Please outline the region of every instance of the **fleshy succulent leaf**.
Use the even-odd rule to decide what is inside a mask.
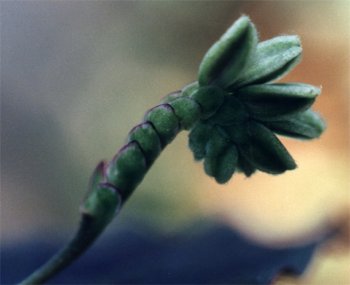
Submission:
[[[232,96],[226,96],[226,97],[223,103],[216,113],[210,119],[211,123],[218,124],[222,126],[231,126],[229,125],[240,123],[246,120],[248,116],[248,113],[246,112],[244,104],[239,100],[236,98]]]
[[[218,158],[218,163],[216,171],[215,176],[214,175],[216,181],[221,184],[228,182],[231,178],[234,173],[237,166],[238,158],[238,153],[237,149],[235,145],[230,145],[230,146],[226,148],[223,152]]]
[[[266,41],[264,41],[258,44],[256,52],[253,59],[249,62],[249,66],[245,68],[237,80],[235,84],[231,85],[227,90],[233,90],[239,87],[251,84],[257,84],[269,82],[278,79],[288,72],[299,62],[302,50],[299,37],[295,36],[279,36]]]
[[[273,174],[278,174],[282,173],[287,170],[291,170],[297,167],[293,159],[284,146],[272,132],[261,124],[255,122],[251,122],[248,127],[249,141],[246,145],[240,145],[240,151],[253,166],[262,171]]]
[[[201,87],[197,89],[191,94],[189,98],[193,99],[195,102],[199,104],[201,108],[202,118],[203,119],[205,119],[213,115],[223,103],[224,99],[226,93],[220,88],[216,86],[204,86],[206,87]]]
[[[199,70],[198,81],[201,86],[209,85],[215,83],[217,86],[224,87],[231,85],[235,80],[248,61],[251,54],[255,51],[257,43],[257,33],[255,27],[247,16],[243,16],[237,20],[225,33],[208,51],[205,55],[200,65]]]
[[[250,161],[245,158],[238,149],[238,153],[239,155],[237,163],[237,170],[242,172],[248,177],[249,177],[256,171],[256,167],[253,166],[250,162]]]
[[[206,173],[210,176],[215,177],[215,176],[219,167],[219,159],[225,150],[229,145],[229,140],[228,140],[215,128],[214,128],[209,139],[207,144],[206,145],[206,152],[204,164],[204,169]]]
[[[189,147],[193,153],[195,160],[200,160],[204,158],[206,154],[206,146],[211,136],[212,130],[213,127],[204,123],[200,122],[198,122],[192,129],[189,134]]]
[[[228,181],[236,169],[249,176],[258,169],[271,174],[278,174],[296,167],[294,160],[273,132],[301,139],[311,139],[319,136],[326,127],[321,117],[309,110],[316,98],[320,93],[320,89],[311,85],[300,83],[268,83],[274,80],[278,79],[291,70],[300,61],[302,49],[299,37],[291,35],[279,36],[257,44],[257,33],[254,26],[247,17],[241,17],[209,50],[201,62],[198,81],[187,87],[183,93],[201,106],[202,115],[199,127],[193,128],[190,134],[190,145],[196,160],[204,159],[204,168],[206,173],[216,179],[220,184]]]
[[[307,109],[312,105],[316,98],[316,96],[320,94],[320,89],[317,88],[311,85],[299,83],[281,83],[277,84],[269,84],[251,85],[241,88],[235,93],[238,98],[244,102],[251,116],[255,118],[268,120],[275,119],[279,117],[288,116]]]
[[[206,146],[206,155],[207,157],[211,156],[215,156],[219,155],[222,151],[222,149],[229,145],[229,140],[223,136],[219,130],[215,127],[213,127],[213,129],[209,138],[209,140]]]
[[[321,116],[311,110],[306,111],[283,119],[275,121],[265,122],[264,125],[280,135],[287,136],[299,139],[311,139],[319,137],[325,129],[326,127],[325,123]]]

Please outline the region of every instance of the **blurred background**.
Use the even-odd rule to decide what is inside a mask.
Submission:
[[[238,174],[226,185],[219,185],[203,173],[202,164],[195,163],[187,146],[187,133],[182,133],[165,150],[117,218],[110,226],[109,231],[122,225],[143,224],[165,234],[170,234],[188,227],[194,223],[217,220],[230,224],[255,241],[274,247],[301,243],[322,236],[327,228],[342,225],[345,235],[341,250],[321,250],[304,278],[298,281],[282,280],[302,284],[350,284],[346,265],[350,262],[349,252],[348,225],[350,196],[349,161],[350,1],[203,1],[51,1],[2,1],[1,8],[1,238],[4,243],[23,239],[41,233],[65,237],[75,230],[79,218],[78,207],[84,195],[89,177],[96,164],[102,159],[110,159],[123,144],[129,130],[140,121],[146,110],[158,104],[162,97],[196,79],[198,65],[207,48],[242,14],[249,15],[258,28],[261,41],[282,34],[297,34],[301,36],[304,51],[302,62],[283,81],[299,81],[322,87],[322,94],[313,107],[326,118],[328,129],[319,140],[304,142],[281,138],[298,164],[298,169],[280,176],[270,176],[259,172],[249,179]]]

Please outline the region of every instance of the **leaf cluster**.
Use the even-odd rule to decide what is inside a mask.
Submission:
[[[237,170],[249,176],[258,170],[272,174],[279,174],[296,167],[295,161],[277,137],[276,134],[287,136],[299,139],[312,139],[320,136],[325,128],[325,124],[321,117],[310,109],[316,98],[320,93],[320,89],[312,85],[301,83],[274,83],[286,74],[300,61],[302,50],[299,36],[287,35],[279,36],[259,43],[256,28],[247,16],[241,16],[206,53],[199,67],[198,81],[184,88],[183,94],[193,99],[201,106],[202,114],[201,119],[191,128],[189,136],[189,146],[193,153],[196,160],[204,160],[204,169],[207,174],[215,178],[218,183],[226,183]]]

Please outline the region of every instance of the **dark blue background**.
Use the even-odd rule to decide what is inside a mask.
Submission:
[[[272,249],[254,243],[248,240],[235,231],[224,225],[216,225],[195,233],[184,232],[173,236],[158,235],[148,230],[137,231],[129,229],[123,229],[97,241],[91,249],[74,264],[51,280],[49,284],[113,284],[117,283],[138,284],[180,284],[202,284],[211,283],[220,284],[224,283],[237,284],[268,284],[282,272],[299,275],[303,273],[311,259],[313,253],[317,247],[316,242],[296,247],[288,247],[281,249]],[[1,265],[2,284],[11,284],[19,281],[43,263],[54,253],[59,249],[60,245],[47,241],[42,237],[14,245],[6,246],[1,249],[2,260]]]

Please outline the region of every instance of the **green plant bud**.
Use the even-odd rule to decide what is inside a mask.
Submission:
[[[93,218],[93,222],[97,224],[94,228],[102,228],[108,224],[112,220],[116,213],[119,209],[122,203],[122,199],[120,195],[117,190],[111,185],[107,183],[100,183],[88,196],[83,203],[80,209],[83,215],[87,215]]]
[[[244,122],[249,116],[244,105],[236,98],[232,96],[226,96],[224,102],[214,115],[210,118],[210,122],[217,124],[221,126],[230,126],[230,125]]]
[[[201,87],[195,91],[195,92],[190,95],[190,98],[194,100],[200,105],[201,109],[201,118],[204,119],[208,118],[214,114],[222,104],[226,93],[222,89],[215,86],[207,86],[205,87]]]
[[[320,89],[310,85],[299,83],[282,83],[278,84],[271,84],[251,85],[240,89],[235,93],[245,104],[251,116],[255,118],[268,120],[275,119],[279,117],[287,116],[307,109],[312,105],[315,100],[316,96],[320,94]]]
[[[204,158],[206,154],[206,146],[208,141],[211,136],[212,131],[214,127],[205,123],[199,122],[195,124],[195,125],[192,129],[189,134],[189,147],[193,153],[195,161],[196,160],[200,160]]]
[[[88,189],[88,195],[92,190],[97,188],[98,185],[103,182],[106,182],[105,171],[106,171],[107,163],[106,161],[101,161],[96,167],[92,174],[90,178]]]
[[[122,191],[123,199],[126,199],[140,182],[147,170],[146,161],[144,155],[137,142],[133,141],[123,147],[110,162],[106,172],[107,181],[115,186]]]
[[[258,84],[272,81],[281,77],[292,69],[300,60],[302,50],[299,37],[295,36],[281,36],[259,43],[253,59],[239,77],[236,83],[229,87],[228,90],[233,90],[239,87],[250,84]]]
[[[155,107],[149,110],[145,115],[144,120],[152,123],[158,134],[161,142],[163,147],[164,146],[171,142],[179,131],[180,130],[179,121],[172,107],[168,104],[163,104]]]
[[[154,161],[161,151],[162,147],[159,137],[156,131],[153,127],[151,123],[147,122],[144,122],[133,128],[130,132],[128,138],[128,142],[137,141],[143,152],[145,156],[148,166]]]
[[[193,125],[196,122],[200,119],[201,111],[200,106],[192,99],[185,97],[181,97],[183,98],[178,98],[169,103],[173,108],[177,117],[179,119],[181,127],[182,128],[186,130],[190,129]]]
[[[300,113],[294,115],[289,117],[282,120],[267,122],[263,123],[273,131],[281,135],[287,136],[299,139],[311,139],[319,137],[325,129],[326,127],[324,120],[320,116],[320,115],[308,109],[307,111]]]
[[[182,91],[182,96],[184,97],[188,97],[198,89],[199,87],[198,81],[194,81],[196,82],[193,82],[183,87],[181,91]]]
[[[220,155],[222,154],[229,145],[229,140],[223,136],[222,135],[217,129],[213,129],[213,130],[207,144],[206,145],[206,153],[204,163],[204,169],[206,173],[210,176],[215,177],[216,174],[219,166]]]
[[[244,67],[248,61],[250,56],[255,49],[257,44],[257,33],[255,27],[247,16],[243,16],[237,20],[224,34],[208,51],[205,55],[200,65],[198,77],[199,84],[202,86],[213,84],[223,87],[230,85],[236,80],[238,75]]]
[[[272,132],[261,124],[254,122],[249,123],[248,131],[250,140],[246,145],[239,145],[240,151],[251,164],[255,167],[262,171],[273,174],[278,174],[282,173],[287,170],[291,170],[296,168],[296,164],[284,146]]]
[[[235,145],[230,145],[230,146],[226,148],[223,152],[218,158],[216,171],[214,176],[216,181],[221,184],[225,183],[229,181],[233,175],[237,166],[238,158],[238,153],[237,149]]]

